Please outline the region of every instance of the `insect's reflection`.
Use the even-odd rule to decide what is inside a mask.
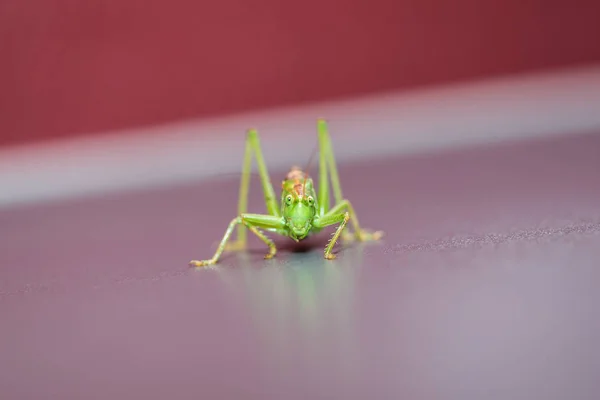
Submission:
[[[346,249],[334,262],[324,259],[320,251],[300,253],[281,253],[280,259],[266,261],[262,267],[256,268],[256,254],[236,253],[238,263],[236,267],[216,269],[222,280],[241,304],[247,311],[261,343],[265,361],[273,368],[291,363],[303,363],[307,367],[323,359],[336,360],[335,364],[351,367],[357,363],[357,330],[355,321],[356,309],[356,284],[362,263],[363,245],[357,242]]]

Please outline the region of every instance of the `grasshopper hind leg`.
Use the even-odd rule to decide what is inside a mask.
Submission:
[[[326,121],[322,119],[318,119],[318,130],[320,153],[320,159],[319,196],[320,212],[322,216],[329,211],[330,200],[329,199],[329,179],[331,179],[331,187],[334,199],[337,204],[342,204],[345,200],[342,194],[340,181]],[[384,232],[379,230],[375,231],[361,228],[356,214],[352,206],[348,202],[348,210],[350,217],[350,224],[353,229],[353,233],[348,227],[344,229],[340,236],[342,240],[347,242],[358,241],[376,241],[380,239],[384,236]]]
[[[280,216],[279,206],[277,202],[275,194],[262,153],[258,132],[254,129],[250,129],[247,133],[245,152],[242,170],[242,175],[240,183],[238,206],[238,216],[247,212],[248,199],[249,193],[249,186],[251,174],[253,153],[256,160],[259,174],[264,194],[266,207],[268,215],[275,216]],[[243,225],[239,225],[237,239],[226,243],[223,251],[241,251],[246,249],[247,241],[247,227]]]
[[[340,236],[344,242],[349,242],[358,241],[362,242],[377,241],[381,239],[384,235],[384,232],[380,230],[376,231],[365,229],[361,229],[353,232],[346,231]]]

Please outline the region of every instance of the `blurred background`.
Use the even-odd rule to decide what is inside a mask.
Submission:
[[[593,0],[508,0],[501,2],[473,0],[439,1],[393,0],[307,0],[295,5],[275,0],[244,1],[138,0],[111,1],[107,0],[2,0],[0,6],[0,146],[13,146],[51,139],[85,135],[202,117],[397,90],[409,90],[458,82],[589,64],[600,60],[599,28],[600,3]]]
[[[600,2],[596,0],[307,0],[296,3],[274,0],[0,0],[0,399],[307,399],[329,398],[352,399],[598,399],[600,354],[599,271],[600,245]],[[280,250],[275,260],[263,261],[264,245],[251,237],[248,252],[224,255],[218,269],[189,269],[189,259],[210,257],[236,211],[245,128],[258,127],[271,177],[277,181],[293,163],[305,166],[316,143],[315,119],[328,118],[345,196],[351,199],[364,228],[386,231],[385,240],[372,246],[340,246],[336,263],[322,258],[328,231],[300,251],[284,238],[274,237]],[[265,201],[255,178],[248,209],[262,213]],[[415,154],[441,148],[454,150],[432,154]]]

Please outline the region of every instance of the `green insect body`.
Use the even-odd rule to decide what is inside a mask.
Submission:
[[[337,229],[325,248],[324,257],[331,260],[335,258],[332,249],[340,237],[345,240],[371,241],[380,239],[384,233],[380,231],[372,232],[361,229],[355,212],[350,202],[343,197],[326,121],[320,118],[317,123],[319,147],[319,182],[318,195],[310,176],[298,167],[292,167],[282,184],[280,202],[278,203],[263,157],[258,132],[254,129],[250,129],[247,135],[238,206],[238,216],[231,221],[213,257],[207,260],[191,260],[190,265],[200,267],[216,264],[225,250],[235,251],[245,249],[247,241],[247,228],[251,231],[269,247],[269,253],[264,257],[270,260],[277,252],[276,246],[262,231],[273,232],[299,241],[332,225],[337,225]],[[259,174],[264,194],[267,214],[259,214],[247,213],[247,205],[253,153],[256,159]],[[238,237],[236,241],[227,243],[238,224]],[[330,179],[335,205],[330,207],[329,183]],[[350,220],[354,233],[348,232],[347,224]]]

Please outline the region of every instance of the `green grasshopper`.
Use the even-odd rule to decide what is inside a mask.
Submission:
[[[343,197],[326,121],[320,118],[317,122],[319,149],[319,189],[317,197],[313,181],[306,172],[298,167],[292,167],[282,184],[281,200],[278,204],[262,153],[257,129],[248,129],[240,189],[240,195],[238,205],[238,216],[231,221],[213,257],[207,260],[192,260],[189,265],[199,267],[216,264],[224,250],[237,251],[246,249],[247,228],[251,231],[269,247],[269,253],[263,258],[271,260],[277,251],[275,244],[260,229],[286,236],[297,242],[331,225],[340,224],[325,248],[324,258],[330,260],[335,259],[332,249],[341,235],[343,240],[374,241],[384,236],[382,231],[371,232],[361,229],[355,212],[350,202]],[[247,213],[247,206],[252,158],[253,152],[256,158],[268,215]],[[336,204],[330,209],[329,186],[330,177]],[[238,224],[238,239],[234,242],[227,243]],[[353,223],[354,235],[347,231],[342,234],[349,220]]]

